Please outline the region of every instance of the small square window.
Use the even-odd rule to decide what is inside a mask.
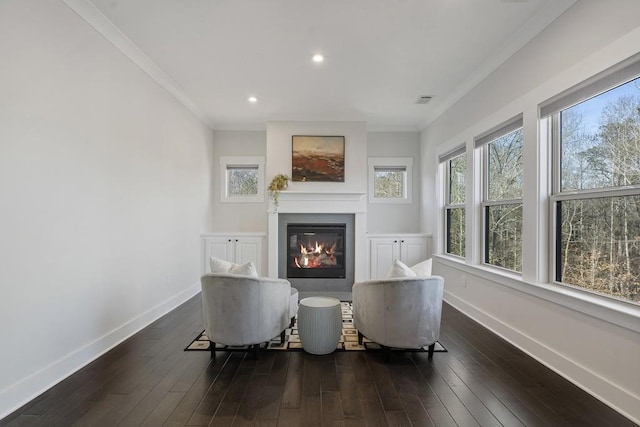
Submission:
[[[404,167],[375,167],[374,168],[374,198],[404,198],[405,196],[406,168]]]
[[[258,172],[259,168],[256,164],[255,166],[227,166],[227,193],[228,197],[247,196],[254,196],[258,194]]]
[[[236,202],[240,203],[247,202],[264,202],[264,157],[220,157],[221,175],[220,190],[221,202]]]
[[[412,170],[413,158],[369,158],[369,203],[411,203],[412,197],[411,183],[412,177]]]

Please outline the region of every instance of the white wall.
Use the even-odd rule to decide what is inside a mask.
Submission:
[[[301,122],[273,121],[267,123],[267,139],[266,180],[267,186],[275,174],[282,173],[291,175],[292,166],[291,161],[292,135],[334,135],[345,136],[345,181],[341,183],[329,182],[290,182],[288,189],[294,191],[314,191],[343,193],[356,192],[365,193],[367,189],[367,135],[365,122]]]
[[[265,192],[265,199],[263,203],[220,203],[220,156],[266,156],[266,131],[230,131],[216,130],[213,134],[214,142],[212,163],[214,167],[212,186],[213,214],[212,231],[221,232],[266,232],[267,224],[268,193]],[[266,176],[265,177],[265,186],[269,184]]]
[[[367,209],[367,228],[369,233],[410,233],[420,231],[420,204],[421,194],[420,171],[421,162],[420,157],[420,132],[369,132],[367,135],[368,157],[413,157],[412,178],[412,202],[405,204],[392,203],[388,204],[378,203],[369,203]]]
[[[548,165],[544,145],[538,143],[537,107],[541,102],[634,54],[640,49],[640,2],[633,0],[582,0],[577,3],[501,67],[422,132],[423,183],[436,183],[437,156],[462,143],[467,143],[467,151],[471,152],[473,137],[520,112],[524,114],[525,150],[523,261],[523,279],[514,278],[472,265],[480,250],[477,225],[469,211],[467,225],[467,249],[471,254],[464,263],[445,257],[436,258],[433,271],[444,276],[446,300],[594,395],[634,420],[640,423],[640,371],[636,368],[640,355],[640,309],[631,305],[583,295],[565,288],[546,284],[547,237],[546,174],[537,172]],[[426,232],[439,223],[439,207],[424,203],[421,221]],[[467,197],[473,200],[474,194],[470,176],[467,182]],[[422,192],[426,198],[436,193],[433,187]],[[443,240],[438,232],[439,250]]]
[[[0,418],[199,291],[199,234],[210,227],[211,208],[212,132],[60,1],[6,0],[0,3],[0,182],[0,334],[3,343],[0,358]]]
[[[439,214],[439,202],[438,198],[436,174],[437,168],[437,156],[435,153],[435,139],[429,137],[429,127],[420,133],[420,143],[421,147],[420,156],[420,180],[421,184],[420,188],[419,213],[420,231],[431,234],[433,243],[437,241],[437,227],[438,223],[437,218]]]

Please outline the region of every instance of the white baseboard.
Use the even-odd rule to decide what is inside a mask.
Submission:
[[[452,306],[482,325],[561,376],[631,420],[640,425],[636,409],[640,407],[640,398],[631,392],[592,372],[587,368],[577,363],[568,357],[547,346],[543,343],[525,334],[487,312],[449,292],[445,291],[444,300]]]
[[[199,281],[186,289],[169,298],[88,344],[70,353],[56,361],[0,391],[0,420],[13,412],[28,402],[90,363],[125,340],[196,295],[201,290]]]

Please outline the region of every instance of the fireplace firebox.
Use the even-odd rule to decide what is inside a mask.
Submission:
[[[345,278],[345,236],[346,224],[302,224],[288,223],[287,228],[287,277],[292,278]]]

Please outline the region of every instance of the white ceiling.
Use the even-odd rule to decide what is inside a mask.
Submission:
[[[99,11],[145,54],[136,57],[155,63],[168,77],[175,94],[210,125],[220,129],[264,129],[268,120],[335,120],[366,121],[370,130],[396,129],[420,130],[495,69],[570,6],[575,0],[103,0],[90,0]],[[424,106],[415,104],[420,95],[432,95],[432,101]],[[317,52],[325,55],[325,62],[316,65],[310,58]],[[251,104],[246,100],[251,94],[259,98],[258,104]]]

